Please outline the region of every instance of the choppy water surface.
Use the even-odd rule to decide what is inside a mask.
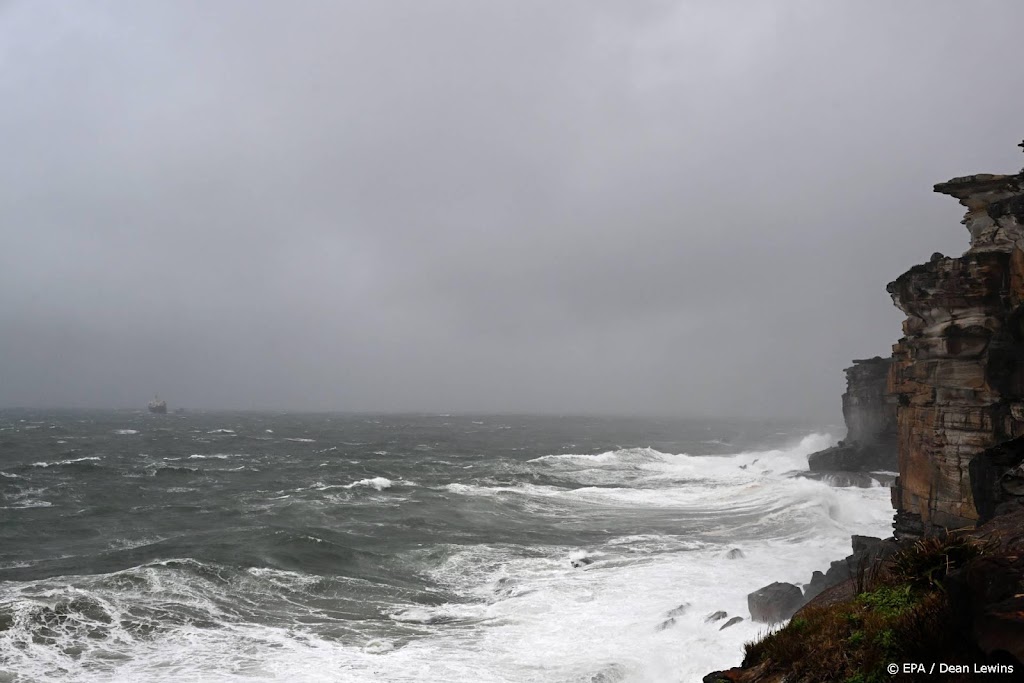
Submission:
[[[706,672],[739,662],[743,644],[764,630],[746,621],[723,631],[703,618],[717,609],[746,617],[745,595],[772,580],[807,581],[812,571],[847,553],[850,533],[888,534],[891,515],[887,489],[836,488],[796,476],[810,454],[833,439],[808,425],[757,422],[479,416],[357,416],[238,414],[51,413],[8,411],[0,413],[0,681],[70,680],[81,681],[698,681]],[[742,549],[742,559],[725,558],[732,548]]]

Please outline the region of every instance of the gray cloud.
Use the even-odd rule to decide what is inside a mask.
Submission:
[[[1020,69],[1011,57],[1024,7],[1015,2],[631,2],[318,2],[5,3],[0,10],[0,374],[0,405],[139,406],[157,389],[175,406],[341,410],[455,410],[838,416],[844,368],[850,359],[886,353],[901,331],[884,284],[935,251],[958,254],[968,245],[958,206],[929,188],[954,175],[1019,168]]]

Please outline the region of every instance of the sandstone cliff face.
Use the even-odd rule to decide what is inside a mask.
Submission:
[[[877,357],[870,359],[853,361],[853,365],[845,370],[847,378],[847,390],[842,397],[843,416],[847,429],[846,438],[839,445],[811,455],[808,460],[810,470],[815,471],[856,471],[893,470],[897,467],[896,420],[896,397],[889,393],[887,379],[892,359]]]
[[[899,453],[899,477],[893,491],[897,537],[914,537],[942,528],[973,526],[980,516],[973,489],[985,497],[993,482],[971,484],[971,464],[983,451],[1024,433],[1024,217],[1024,175],[981,175],[958,178],[935,186],[935,191],[956,197],[968,210],[964,222],[971,235],[971,247],[958,259],[935,254],[927,264],[915,266],[887,286],[895,304],[908,316],[903,326],[904,336],[895,346],[888,388],[897,398],[897,437]],[[987,478],[1002,476],[986,468]]]
[[[895,461],[897,425],[896,398],[888,392],[887,382],[891,358],[875,357],[871,359],[853,361],[853,366],[845,369],[847,380],[847,390],[842,397],[843,415],[848,432],[846,440],[879,447],[892,453]]]

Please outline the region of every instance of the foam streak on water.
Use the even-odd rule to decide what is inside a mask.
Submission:
[[[811,572],[848,553],[850,534],[887,535],[891,517],[887,488],[841,488],[799,476],[808,454],[833,440],[802,425],[729,421],[660,421],[522,417],[213,415],[157,416],[142,414],[0,415],[0,494],[0,680],[159,681],[697,681],[709,671],[739,663],[743,644],[765,630],[747,620],[724,631],[704,617],[719,610],[747,618],[745,594],[773,580],[807,582]],[[25,427],[47,423],[61,437]]]

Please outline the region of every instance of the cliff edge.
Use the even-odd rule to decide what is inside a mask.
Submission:
[[[896,538],[917,538],[941,530],[976,526],[989,502],[976,500],[976,495],[989,495],[976,479],[972,485],[971,463],[989,448],[1024,434],[1024,249],[1024,174],[1010,175],[981,174],[953,179],[935,186],[935,191],[953,196],[968,209],[963,222],[970,233],[970,248],[958,259],[935,254],[928,263],[915,266],[887,286],[896,306],[908,316],[903,325],[904,336],[893,348],[894,361],[890,370],[890,390],[897,398],[897,439],[899,455],[899,476],[893,491]]]
[[[836,446],[811,454],[808,458],[808,466],[811,471],[864,471],[895,470],[897,466],[897,421],[896,398],[889,392],[888,379],[892,358],[875,357],[870,359],[854,360],[852,366],[845,369],[847,388],[842,397],[842,409],[847,432],[846,438]]]
[[[855,376],[848,369],[848,384],[869,387],[856,411],[844,395],[844,415],[852,441],[855,431],[895,435],[899,473],[892,491],[898,549],[858,565],[856,574],[818,593],[781,629],[748,646],[742,667],[707,675],[705,681],[753,682],[890,680],[895,662],[933,662],[952,666],[944,680],[977,680],[977,674],[1017,676],[1024,670],[1024,174],[1011,175],[978,174],[937,184],[934,191],[955,197],[967,210],[963,223],[970,233],[970,246],[960,258],[934,254],[927,263],[915,266],[886,286],[895,304],[907,317],[890,361],[877,359]],[[840,463],[850,444],[841,445],[811,456]],[[932,672],[899,670],[901,680],[927,680]],[[884,408],[895,405],[895,422],[886,422]],[[884,391],[877,390],[882,367],[887,375]]]

